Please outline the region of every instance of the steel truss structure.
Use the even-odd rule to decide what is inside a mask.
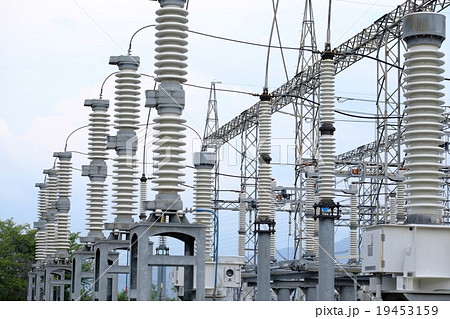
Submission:
[[[360,227],[387,221],[387,216],[392,209],[390,197],[395,194],[397,185],[403,181],[398,171],[402,168],[401,157],[402,115],[403,110],[401,102],[402,92],[402,55],[405,49],[400,37],[403,16],[418,11],[439,12],[450,6],[450,0],[408,0],[392,11],[382,16],[371,25],[332,50],[336,53],[335,62],[336,75],[364,58],[377,60],[377,108],[376,141],[336,156],[336,166],[337,172],[345,182],[358,184],[359,193],[358,202]],[[296,127],[295,138],[296,142],[294,206],[295,218],[298,226],[295,231],[296,248],[301,252],[303,234],[305,166],[317,164],[314,155],[317,149],[318,131],[318,102],[320,79],[319,75],[320,67],[319,52],[315,46],[314,21],[309,5],[311,1],[306,1],[305,13],[301,38],[302,42],[297,73],[294,77],[269,94],[272,98],[271,113],[275,113],[288,105],[292,105],[296,116]],[[250,158],[250,147],[257,145],[256,127],[258,122],[258,102],[228,122],[205,138],[213,141],[218,145],[222,145],[240,135],[242,144],[241,181],[242,191],[246,193],[246,198],[256,198],[253,176],[256,176],[257,166],[256,157]],[[350,220],[345,217],[347,208],[343,206],[344,217],[338,224],[348,226]],[[247,235],[247,245],[252,242],[252,235]],[[253,228],[247,225],[246,229],[250,232]],[[247,221],[253,220],[249,215]]]

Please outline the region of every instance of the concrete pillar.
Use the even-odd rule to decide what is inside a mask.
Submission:
[[[323,218],[319,220],[319,268],[318,295],[319,301],[330,301],[334,300],[334,219],[330,218]]]
[[[291,291],[289,288],[278,288],[277,291],[277,300],[280,301],[290,301],[290,297]]]
[[[341,286],[340,291],[340,301],[356,301],[356,290],[354,285],[350,285],[352,286]]]
[[[271,301],[270,272],[270,233],[266,231],[259,231],[258,234],[258,243],[257,266],[257,286],[256,301]]]
[[[151,250],[149,250],[153,248],[153,243],[149,241],[146,236],[142,236],[138,241],[138,259],[137,263],[138,271],[137,283],[138,293],[138,300],[142,301],[147,300],[151,300],[152,294],[152,280],[151,267],[148,266],[148,261],[151,255]]]
[[[306,301],[317,301],[317,291],[316,287],[309,287],[305,289],[304,290],[306,298]]]
[[[82,262],[82,258],[79,258],[79,255],[75,253],[72,259],[72,277],[71,296],[71,300],[74,301],[78,301],[80,297],[81,293],[81,274],[82,270],[81,268]]]
[[[28,284],[27,297],[27,301],[32,301],[34,300],[36,283],[37,280],[35,272],[29,272],[28,275]]]

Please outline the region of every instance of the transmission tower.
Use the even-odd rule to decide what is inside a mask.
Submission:
[[[294,183],[295,189],[295,198],[294,217],[295,223],[294,234],[295,244],[294,257],[301,255],[303,232],[303,213],[307,212],[306,218],[312,218],[309,210],[306,212],[303,204],[305,192],[302,186],[306,185],[305,168],[305,162],[311,165],[314,163],[317,150],[318,123],[317,119],[319,92],[318,88],[312,90],[308,90],[305,83],[301,83],[298,92],[299,96],[293,96],[293,107],[296,121],[295,140],[295,179]],[[312,2],[311,0],[306,0],[301,32],[299,56],[296,73],[297,74],[316,64],[320,59],[317,47]],[[311,240],[311,236],[307,236],[305,240]]]

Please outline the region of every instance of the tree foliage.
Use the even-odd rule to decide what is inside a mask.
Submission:
[[[35,238],[36,230],[32,230],[28,224],[22,225],[16,225],[11,218],[4,221],[0,221],[0,300],[26,300],[28,283],[28,273],[31,269],[34,262],[35,246]]]

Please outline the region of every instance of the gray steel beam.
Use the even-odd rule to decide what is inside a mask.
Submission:
[[[376,51],[380,46],[384,46],[387,42],[394,40],[394,37],[386,37],[386,32],[391,30],[394,35],[399,33],[394,31],[401,28],[402,19],[405,15],[418,10],[433,12],[439,12],[450,6],[450,0],[408,0],[392,11],[382,16],[371,25],[337,47],[333,51],[341,54],[336,56],[336,74],[344,70],[365,57]],[[319,72],[320,60],[300,72],[290,80],[269,94],[273,97],[271,110],[272,114],[278,111],[293,101],[301,92],[304,97],[314,90],[319,86]],[[208,140],[214,140],[221,146],[257,123],[258,108],[259,102],[252,106],[221,127],[215,132],[207,137]]]

